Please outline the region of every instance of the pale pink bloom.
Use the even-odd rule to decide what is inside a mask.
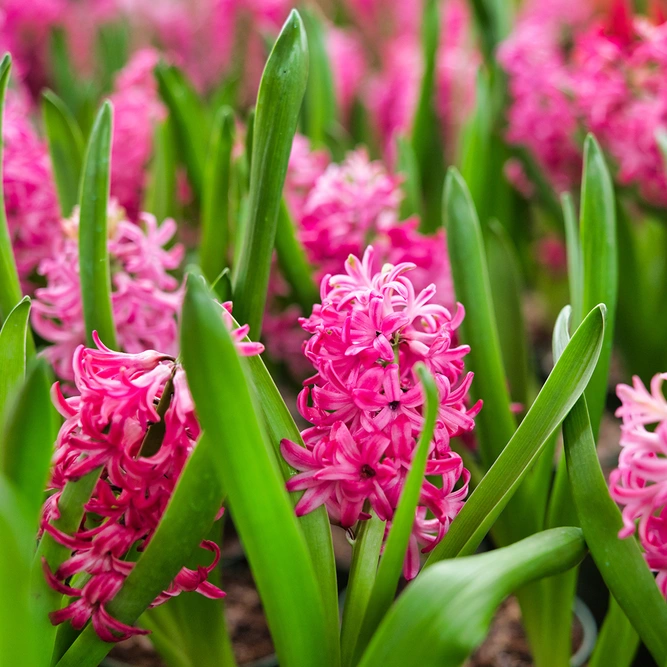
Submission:
[[[154,49],[143,49],[134,54],[133,58],[117,76],[114,93],[109,97],[114,107],[114,115],[111,162],[111,193],[126,210],[131,219],[135,219],[139,212],[148,178],[147,166],[152,155],[154,134],[157,123],[166,117],[166,111],[158,95],[157,84],[153,71],[159,60],[159,55]]]
[[[623,506],[623,528],[618,535],[623,538],[632,537],[637,530],[648,566],[657,574],[657,582],[663,594],[667,597],[667,402],[662,391],[662,384],[667,374],[657,374],[652,380],[650,393],[638,377],[633,377],[633,386],[618,385],[617,392],[622,404],[616,413],[623,421],[621,428],[621,450],[618,467],[611,473],[609,483],[612,497]]]
[[[72,553],[54,573],[44,564],[47,578],[52,587],[71,598],[66,606],[51,613],[50,618],[55,625],[70,620],[74,629],[81,629],[90,619],[96,632],[104,641],[115,642],[146,631],[123,624],[109,614],[105,607],[119,591],[135,564],[126,558],[132,549],[145,550],[158,526],[184,467],[196,444],[201,432],[183,369],[170,354],[149,350],[134,354],[115,352],[104,346],[95,332],[93,336],[98,349],[77,348],[74,355],[74,382],[78,395],[65,399],[56,383],[53,388],[54,403],[65,420],[58,435],[49,490],[53,491],[43,508],[42,528]],[[90,500],[85,505],[85,516],[74,535],[63,534],[50,523],[60,515],[58,505],[64,485],[96,470],[101,472]],[[212,541],[203,541],[200,546],[214,553],[212,562],[195,570],[183,567],[168,588],[155,598],[151,606],[156,606],[184,591],[194,591],[211,598],[221,598],[225,593],[206,580],[219,561],[219,547]],[[256,354],[262,350],[260,345],[240,342],[247,332],[246,326],[232,332],[240,355]],[[165,424],[161,440],[146,451],[148,427],[158,422]],[[76,575],[87,575],[80,589],[64,583]],[[220,310],[231,331],[230,303]]]
[[[139,216],[141,224],[137,225],[125,219],[124,211],[112,202],[109,209],[109,253],[112,270],[112,307],[119,345],[127,352],[138,353],[145,349],[160,349],[169,354],[175,354],[177,347],[177,315],[181,308],[182,290],[178,280],[168,272],[179,267],[183,257],[183,248],[179,243],[167,250],[166,246],[175,234],[176,226],[173,220],[167,219],[160,227],[152,215],[144,213]],[[39,273],[46,278],[46,286],[37,290],[32,309],[32,324],[39,335],[52,344],[43,353],[53,365],[58,376],[64,380],[74,380],[72,360],[75,349],[86,340],[80,291],[78,239],[78,209],[72,218],[63,222],[63,235],[52,257],[40,262]]]
[[[28,109],[16,93],[9,90],[4,110],[3,127],[3,185],[8,226],[19,275],[26,290],[30,289],[30,278],[41,261],[52,256],[60,235],[60,214],[47,146],[38,136],[28,117]]]
[[[407,274],[415,268],[414,264],[385,265],[376,272],[373,248],[369,247],[361,260],[351,255],[345,264],[345,274],[325,276],[321,283],[322,304],[316,304],[310,317],[300,321],[310,337],[305,346],[305,354],[317,372],[305,382],[296,404],[303,417],[314,425],[303,432],[305,448],[284,439],[280,446],[286,461],[300,472],[286,483],[289,491],[306,490],[296,508],[299,516],[325,504],[333,521],[348,529],[370,517],[363,509],[366,500],[381,520],[392,521],[423,425],[424,395],[414,371],[415,363],[423,362],[435,376],[441,402],[425,474],[441,478],[441,485],[424,482],[414,531],[404,569],[405,577],[414,578],[418,570],[418,545],[430,550],[443,536],[466,496],[469,477],[458,455],[451,451],[450,438],[471,432],[481,403],[469,408],[466,400],[473,374],[465,374],[463,359],[470,349],[455,344],[455,331],[463,318],[462,308],[454,314],[434,301],[436,290],[432,284],[417,293]],[[426,520],[426,508],[434,515],[434,520]]]

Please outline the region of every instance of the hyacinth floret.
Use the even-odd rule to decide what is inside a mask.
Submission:
[[[618,536],[624,538],[631,537],[637,532],[649,566],[657,575],[657,582],[663,595],[667,598],[667,404],[662,388],[667,372],[653,376],[649,391],[638,377],[633,377],[633,386],[618,384],[617,394],[622,404],[615,414],[622,419],[619,463],[618,468],[611,472],[609,483],[612,497],[623,506],[623,527]]]
[[[357,522],[368,519],[370,510],[390,526],[424,423],[424,394],[414,370],[420,361],[434,374],[439,393],[439,410],[425,475],[439,478],[438,485],[424,479],[404,571],[406,578],[413,578],[418,573],[420,548],[426,553],[437,544],[460,509],[468,489],[469,474],[458,455],[450,449],[450,438],[472,431],[481,403],[468,407],[467,395],[473,375],[464,371],[464,358],[470,348],[456,344],[455,333],[465,314],[460,304],[455,312],[433,302],[436,291],[432,284],[417,293],[408,275],[416,266],[410,263],[386,264],[376,273],[373,247],[369,247],[361,260],[351,255],[345,264],[345,274],[326,275],[321,283],[321,303],[314,306],[311,316],[300,321],[310,336],[304,351],[317,373],[305,381],[298,399],[298,410],[313,425],[302,432],[305,448],[285,439],[280,445],[284,457],[299,473],[287,482],[289,491],[305,491],[295,509],[300,516],[324,504],[333,522],[351,531]]]
[[[146,349],[160,349],[172,355],[176,354],[177,316],[181,306],[183,290],[178,280],[168,272],[178,268],[183,258],[184,248],[179,244],[166,248],[176,231],[176,223],[168,218],[159,226],[154,216],[145,212],[139,215],[140,225],[127,220],[124,210],[111,200],[108,211],[109,255],[111,268],[112,308],[119,344],[124,351],[136,353]],[[85,335],[79,271],[78,232],[78,208],[70,218],[62,221],[62,234],[55,253],[40,263],[38,271],[46,280],[46,286],[37,290],[32,309],[32,324],[39,335],[52,344],[45,349],[44,354],[51,363],[60,378],[70,381],[74,379],[72,361],[75,349],[85,340]]]
[[[146,631],[122,623],[108,613],[107,606],[122,586],[135,564],[127,557],[131,550],[143,551],[157,528],[184,467],[196,444],[201,432],[183,368],[171,354],[150,350],[134,354],[113,351],[104,345],[95,331],[93,336],[97,349],[79,345],[74,354],[74,383],[79,394],[65,399],[58,384],[51,390],[55,405],[65,421],[58,434],[49,489],[51,493],[43,508],[42,528],[72,553],[53,573],[44,562],[47,579],[53,588],[71,598],[68,605],[51,613],[50,618],[55,625],[70,620],[73,628],[80,629],[90,620],[97,634],[105,641],[115,642]],[[100,473],[79,528],[74,535],[66,535],[51,523],[60,516],[59,503],[65,485],[95,471]],[[221,598],[225,593],[206,579],[219,562],[220,550],[215,542],[204,540],[199,547],[213,553],[212,563],[194,569],[182,568],[168,588],[155,599],[151,606],[156,606],[183,591],[194,591],[211,598]],[[230,302],[221,305],[221,315],[231,331],[239,354],[248,356],[260,353],[264,347],[257,343],[243,342],[248,326],[234,329]],[[80,587],[66,583],[73,575],[87,575]],[[151,436],[150,426],[162,423],[161,437]]]

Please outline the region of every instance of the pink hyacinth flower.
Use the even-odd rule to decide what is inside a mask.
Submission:
[[[304,348],[317,373],[305,382],[296,407],[313,426],[302,432],[305,448],[284,439],[280,446],[284,457],[299,473],[288,481],[288,490],[305,492],[295,509],[300,516],[324,504],[332,520],[348,530],[369,517],[366,504],[384,521],[392,521],[423,424],[424,396],[414,371],[415,363],[424,363],[435,376],[440,401],[438,418],[427,464],[426,474],[442,479],[437,486],[425,480],[404,570],[405,577],[414,577],[418,569],[418,548],[431,549],[441,540],[467,494],[468,476],[459,457],[450,448],[450,438],[471,432],[481,403],[469,408],[466,399],[472,376],[464,373],[463,358],[470,349],[455,344],[455,331],[464,316],[462,308],[455,314],[435,302],[436,289],[432,284],[417,293],[408,275],[416,267],[412,264],[386,265],[376,272],[374,252],[370,246],[361,260],[351,255],[345,264],[345,274],[326,275],[321,284],[322,303],[315,306],[310,317],[301,321],[304,330],[311,335]],[[427,510],[436,518],[427,520]]]

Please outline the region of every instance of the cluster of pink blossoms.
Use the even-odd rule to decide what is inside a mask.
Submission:
[[[437,302],[450,308],[455,302],[451,274],[443,230],[427,237],[418,232],[418,217],[400,220],[399,206],[402,200],[401,177],[389,174],[382,162],[370,160],[366,151],[361,149],[349,153],[341,164],[329,163],[325,151],[310,151],[306,138],[296,135],[291,155],[285,189],[285,196],[296,224],[297,234],[315,271],[315,278],[318,282],[324,275],[340,273],[349,254],[360,256],[369,242],[375,249],[373,269],[377,271],[386,263],[397,264],[407,261],[415,265],[411,280],[419,290],[434,282],[437,287]],[[282,307],[281,302],[289,297],[289,289],[274,270],[270,287],[271,299],[264,323],[268,352],[272,357],[286,362],[295,377],[303,377],[308,371],[302,353],[303,331],[294,325],[300,312],[297,306]]]
[[[618,385],[617,392],[622,404],[615,415],[622,418],[621,450],[618,468],[611,473],[609,482],[612,497],[623,506],[624,527],[618,536],[626,538],[632,536],[638,528],[639,537],[648,565],[657,575],[657,582],[663,595],[667,598],[667,402],[662,390],[662,385],[667,376],[664,372],[653,377],[649,392],[638,377],[633,377],[633,386]]]
[[[158,349],[173,355],[177,350],[177,316],[182,302],[182,290],[177,279],[167,272],[179,267],[185,251],[179,243],[166,249],[176,230],[175,221],[167,219],[159,227],[154,216],[144,212],[139,216],[141,226],[128,221],[123,210],[112,201],[108,212],[109,251],[112,287],[112,308],[119,344],[123,350],[132,353],[139,353],[146,349]],[[32,323],[35,331],[50,344],[43,353],[51,362],[60,378],[70,381],[75,379],[72,362],[76,348],[86,340],[80,290],[78,239],[78,210],[71,218],[63,221],[59,244],[52,257],[43,260],[39,266],[39,272],[46,280],[46,286],[37,289],[32,308]]]
[[[644,200],[660,205],[667,203],[667,181],[655,136],[658,130],[667,128],[667,93],[664,83],[667,72],[667,22],[659,11],[649,17],[633,16],[628,0],[612,0],[603,15],[596,13],[593,5],[572,0],[537,0],[528,4],[513,33],[500,50],[499,58],[509,75],[509,86],[513,101],[508,113],[508,139],[528,149],[559,191],[571,188],[579,182],[581,163],[581,141],[585,132],[592,131],[615,162],[620,185],[636,187]]]
[[[345,274],[326,276],[321,282],[321,302],[301,324],[310,335],[304,353],[318,372],[306,381],[298,400],[299,413],[313,425],[302,433],[306,448],[284,439],[280,447],[286,461],[300,472],[286,483],[290,491],[305,490],[295,509],[300,516],[324,504],[334,522],[347,529],[368,518],[370,509],[390,527],[423,425],[424,395],[413,367],[422,361],[435,378],[439,393],[439,411],[425,475],[439,477],[437,484],[424,480],[403,574],[412,579],[419,570],[419,551],[428,552],[441,540],[467,495],[469,475],[459,456],[450,449],[450,439],[472,431],[481,402],[470,408],[466,401],[473,373],[464,374],[464,358],[470,348],[455,344],[455,333],[465,314],[460,304],[454,313],[433,301],[437,289],[431,284],[418,293],[406,273],[415,268],[412,263],[388,264],[376,273],[373,247],[367,248],[362,261],[351,255],[345,265]]]
[[[111,194],[127,212],[130,218],[134,220],[139,212],[147,180],[147,167],[153,151],[153,140],[155,125],[166,117],[166,110],[159,99],[156,79],[152,73],[159,61],[159,54],[154,49],[143,49],[136,52],[131,60],[119,74],[115,83],[115,89],[110,98],[114,108],[114,117],[111,162]]]
[[[111,616],[106,607],[122,586],[135,564],[126,556],[133,550],[143,551],[157,528],[184,467],[201,433],[183,369],[171,355],[152,350],[129,354],[111,351],[94,335],[97,350],[78,346],[74,356],[74,381],[79,395],[65,399],[56,383],[53,390],[54,403],[65,420],[58,435],[50,488],[53,492],[45,503],[41,528],[73,553],[53,574],[45,565],[47,577],[54,588],[73,599],[63,608],[51,613],[54,625],[70,620],[74,628],[81,629],[90,619],[97,634],[105,641],[115,642],[146,631],[126,625]],[[59,517],[59,500],[65,484],[97,470],[100,474],[79,528],[74,535],[63,534],[50,523]],[[212,563],[194,570],[184,567],[168,588],[155,599],[151,606],[157,606],[183,591],[196,591],[210,598],[221,598],[225,593],[206,580],[220,558],[219,545],[205,540],[200,547],[213,553]],[[246,356],[258,354],[263,350],[261,344],[242,342],[249,329],[245,325],[232,332],[239,353]],[[159,422],[163,424],[161,439],[147,437],[149,427]],[[232,330],[231,303],[225,303],[221,310],[227,326]],[[88,575],[80,589],[64,582],[78,574]]]
[[[4,110],[3,127],[3,166],[2,181],[8,225],[19,274],[25,289],[29,291],[30,278],[41,260],[52,255],[60,230],[60,213],[46,144],[39,137],[28,119],[27,106],[18,93],[9,90]]]

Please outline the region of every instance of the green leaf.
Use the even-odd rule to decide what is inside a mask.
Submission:
[[[19,491],[0,474],[0,534],[2,538],[2,547],[0,551],[0,627],[0,653],[3,665],[14,665],[24,667],[42,667],[49,665],[50,653],[49,637],[50,625],[45,607],[31,603],[29,587],[31,564],[34,547],[35,527],[28,518]]]
[[[485,240],[486,254],[496,322],[501,352],[512,401],[527,406],[532,397],[531,376],[529,368],[529,360],[528,343],[522,305],[523,294],[521,276],[516,250],[504,227],[496,220],[490,220]]]
[[[583,307],[584,313],[598,303],[606,304],[608,315],[604,341],[598,365],[585,394],[590,412],[593,435],[597,434],[606,403],[609,369],[611,358],[618,286],[618,270],[615,203],[612,181],[600,147],[592,135],[588,135],[585,142],[580,231],[583,260]]]
[[[495,54],[497,46],[507,37],[513,24],[513,13],[512,4],[503,0],[471,0],[474,18],[481,37],[482,49],[486,62],[491,66],[496,64]]]
[[[421,180],[419,170],[419,166],[411,143],[405,136],[399,136],[397,140],[397,160],[396,171],[403,176],[403,180],[402,187],[404,195],[400,206],[400,219],[404,220],[413,215],[422,215],[421,188]]]
[[[116,596],[105,608],[115,618],[126,624],[133,624],[159,594],[166,589],[191,556],[197,552],[198,545],[206,538],[223,501],[223,489],[214,463],[217,457],[218,442],[204,435],[200,440],[188,460],[157,530]],[[95,667],[114,645],[100,640],[90,623],[79,636],[58,663],[58,667]]]
[[[304,315],[309,315],[313,306],[319,299],[319,292],[313,280],[313,270],[308,261],[303,247],[297,237],[295,227],[284,199],[279,208],[275,245],[278,261],[282,276],[286,279],[291,288],[294,299],[300,306]]]
[[[156,125],[154,135],[154,145],[147,185],[144,196],[143,210],[151,212],[160,223],[167,218],[177,217],[179,208],[177,197],[177,175],[176,152],[173,123],[169,117]]]
[[[416,372],[424,389],[426,404],[424,425],[410,469],[406,479],[384,548],[357,642],[355,655],[359,658],[394,600],[415,518],[415,513],[423,484],[429,448],[433,435],[439,406],[438,391],[433,377],[423,365],[417,365]]]
[[[172,66],[159,65],[155,71],[160,94],[169,111],[174,124],[176,139],[188,174],[189,180],[197,198],[201,201],[204,179],[204,167],[206,160],[206,148],[209,137],[209,124],[201,100],[180,70]]]
[[[11,238],[9,232],[6,214],[3,188],[0,188],[0,322],[2,322],[21,299],[21,289],[17,270],[12,248]],[[2,115],[4,108],[5,97],[11,69],[11,57],[7,53],[0,62],[0,137],[2,132]],[[0,152],[0,182],[2,178],[2,156]]]
[[[352,667],[355,663],[355,649],[367,607],[374,585],[385,529],[385,522],[369,511],[371,518],[365,521],[359,522],[353,546],[352,558],[344,604],[341,633],[341,661],[342,667]]]
[[[298,12],[292,11],[283,27],[266,64],[259,88],[254,125],[248,207],[248,215],[241,231],[239,256],[232,275],[236,318],[249,325],[251,338],[257,340],[260,335],[282,191],[294,134],[308,75],[308,50],[303,25]]]
[[[424,67],[419,96],[412,126],[412,146],[419,166],[420,180],[424,190],[424,215],[422,219],[422,231],[433,232],[440,226],[444,167],[443,151],[440,145],[441,133],[435,107],[435,88],[437,55],[440,36],[440,17],[438,0],[423,0],[422,39]],[[434,139],[438,144],[433,145]]]
[[[3,423],[3,416],[15,391],[21,384],[25,375],[26,365],[26,345],[30,307],[30,297],[24,297],[9,314],[0,331],[0,428]],[[0,442],[0,455],[4,444]]]
[[[78,201],[84,150],[84,140],[80,129],[73,115],[63,101],[54,93],[47,89],[42,94],[42,112],[61,213],[66,218],[70,216]]]
[[[124,67],[128,60],[130,35],[129,25],[125,21],[103,22],[97,30],[95,49],[101,71],[98,75],[103,91],[111,90],[115,74]]]
[[[202,207],[202,238],[200,248],[200,264],[204,275],[210,283],[229,265],[230,213],[230,192],[231,160],[235,130],[235,121],[233,111],[228,107],[222,107],[216,115],[205,168]]]
[[[552,371],[535,401],[514,435],[452,523],[448,533],[430,555],[427,565],[442,559],[473,553],[513,494],[549,438],[568,413],[587,385],[598,359],[604,334],[605,308],[601,304],[591,311],[577,330]]]
[[[107,223],[110,177],[110,155],[112,131],[112,105],[107,101],[103,105],[95,121],[89,140],[84,163],[80,199],[79,240],[79,259],[83,312],[88,346],[93,346],[92,332],[96,330],[104,344],[113,349],[117,347],[111,300],[111,284],[108,251],[108,238]]]
[[[372,640],[360,663],[360,667],[403,667],[408,664],[423,667],[458,667],[484,639],[496,609],[504,598],[528,582],[566,570],[579,562],[585,554],[585,546],[580,528],[560,528],[537,534],[513,545],[484,554],[440,563],[428,569],[413,582],[388,613]]]
[[[594,650],[588,663],[588,667],[607,667],[612,664],[616,667],[631,667],[639,644],[639,636],[614,598],[610,594],[609,607],[596,642]]]
[[[583,259],[580,241],[579,229],[576,218],[576,214],[572,198],[569,193],[562,193],[561,200],[566,238],[569,290],[573,316],[573,324],[578,325],[583,318],[584,311],[583,302],[583,284],[584,280],[583,269]]]
[[[516,424],[510,409],[510,400],[502,358],[500,342],[494,314],[492,296],[479,221],[467,186],[456,169],[450,167],[445,184],[443,211],[447,233],[447,242],[457,299],[466,307],[466,316],[461,328],[463,341],[472,348],[465,362],[476,375],[472,390],[473,397],[483,399],[485,405],[476,420],[482,461],[487,468],[491,465],[515,432]]]
[[[337,114],[337,102],[334,89],[333,78],[326,48],[326,36],[322,21],[314,9],[303,8],[302,13],[307,37],[310,65],[303,109],[304,129],[304,134],[310,138],[314,147],[322,147],[326,145],[327,136],[333,132]]]
[[[259,425],[254,404],[242,365],[229,332],[220,315],[219,306],[213,302],[209,291],[202,281],[193,276],[188,281],[183,310],[181,348],[188,381],[202,426],[215,446],[215,467],[226,491],[232,515],[252,568],[281,665],[334,664],[334,657],[327,642],[323,606],[308,548],[295,516],[273,453]]]
[[[563,423],[564,447],[569,478],[577,515],[593,558],[607,586],[659,665],[667,664],[667,636],[663,630],[667,625],[667,604],[659,591],[654,578],[644,560],[639,546],[634,539],[619,539],[618,534],[623,525],[620,511],[610,495],[598,459],[585,399],[579,399]],[[564,318],[562,318],[557,333],[561,348],[569,336]]]
[[[15,487],[22,498],[27,517],[35,533],[37,532],[54,446],[57,430],[57,417],[50,396],[50,384],[49,370],[46,360],[39,358],[32,364],[7,412],[2,434],[2,447],[0,451],[0,471]]]
[[[339,643],[338,593],[335,561],[331,531],[328,515],[324,506],[299,518],[299,523],[305,537],[315,570],[325,609],[326,627],[333,650],[337,656]],[[300,433],[288,408],[260,356],[246,358],[250,378],[255,396],[256,404],[260,406],[267,435],[273,448],[284,479],[288,479],[296,473],[281,456],[279,444],[285,438],[305,447]],[[295,505],[302,494],[293,492],[290,498]]]

